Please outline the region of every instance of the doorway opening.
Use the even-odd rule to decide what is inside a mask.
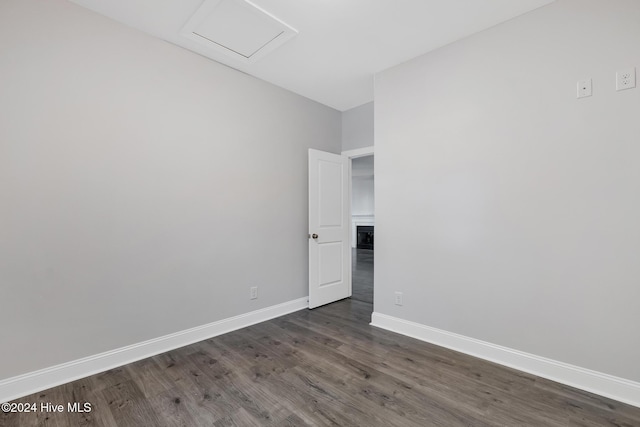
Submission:
[[[352,299],[373,305],[374,285],[375,220],[375,199],[374,195],[375,179],[373,146],[369,149],[355,150],[355,152],[348,152],[342,153],[350,158],[350,191],[351,207],[350,211],[351,217],[351,271]]]
[[[309,148],[309,308],[311,309],[350,297],[361,305],[361,309],[373,311],[374,278],[373,255],[375,248],[374,177],[373,168],[373,147],[343,152],[338,155]],[[360,248],[356,243],[360,234]]]

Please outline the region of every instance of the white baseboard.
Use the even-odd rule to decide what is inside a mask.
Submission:
[[[402,319],[374,312],[372,316],[371,325],[477,357],[583,390],[635,406],[640,408],[640,383],[564,363],[460,335]]]
[[[308,307],[308,297],[298,299],[193,328],[99,354],[14,377],[0,381],[0,402],[5,402],[111,369],[213,337],[294,312]]]

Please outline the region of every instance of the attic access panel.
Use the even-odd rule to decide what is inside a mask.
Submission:
[[[206,46],[213,51],[223,54],[245,63],[252,63],[278,47],[297,34],[296,30],[255,5],[247,0],[206,0],[183,28],[181,32],[183,36]]]

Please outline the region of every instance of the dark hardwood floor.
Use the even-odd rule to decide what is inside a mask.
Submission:
[[[66,404],[70,402],[91,402],[92,412],[79,414],[63,413],[0,414],[0,425],[5,426],[366,426],[582,426],[640,426],[640,409],[442,348],[369,326],[372,305],[367,302],[348,299],[310,311],[305,310],[169,352],[23,398],[18,402]]]
[[[373,286],[374,280],[373,276],[374,260],[374,250],[364,249],[358,249],[352,248],[352,299],[368,303],[373,304]]]

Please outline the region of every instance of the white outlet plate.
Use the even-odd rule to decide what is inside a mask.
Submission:
[[[251,287],[250,290],[250,299],[257,299],[258,297],[258,287]]]
[[[631,89],[636,87],[636,71],[634,66],[632,68],[621,70],[616,73],[616,90],[619,91],[624,90]]]
[[[592,96],[592,79],[584,79],[577,82],[577,98],[583,98]]]
[[[403,293],[401,292],[395,292],[394,301],[395,305],[402,306],[403,304]]]

